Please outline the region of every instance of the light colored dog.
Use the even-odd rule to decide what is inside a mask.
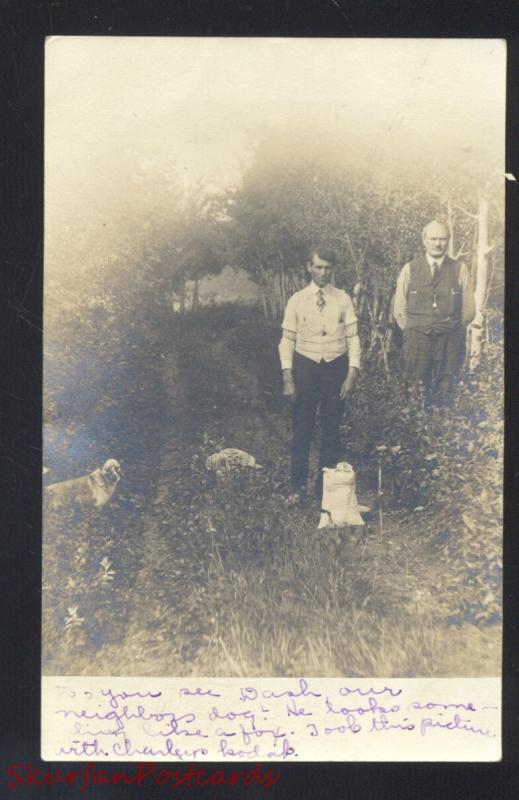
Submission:
[[[44,490],[44,502],[47,509],[54,511],[78,506],[87,509],[100,509],[111,499],[121,476],[121,468],[119,462],[112,458],[106,461],[103,466],[97,469],[88,475],[75,479],[48,485]]]

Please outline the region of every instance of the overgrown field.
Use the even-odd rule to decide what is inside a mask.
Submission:
[[[410,676],[495,675],[500,673],[501,571],[502,362],[500,345],[488,345],[479,374],[463,382],[452,410],[426,414],[408,405],[399,382],[400,353],[391,354],[389,379],[375,357],[367,363],[344,418],[345,457],[357,470],[359,499],[374,508],[374,519],[365,534],[351,533],[339,543],[330,532],[317,531],[318,505],[288,511],[284,499],[288,486],[290,411],[281,400],[277,348],[280,331],[264,322],[254,309],[226,306],[173,317],[162,312],[134,323],[130,333],[120,338],[105,325],[103,339],[91,335],[65,346],[48,343],[46,358],[46,391],[49,413],[45,431],[46,480],[55,481],[85,474],[111,456],[122,460],[123,477],[112,502],[95,515],[81,518],[46,517],[44,539],[43,671],[48,674],[283,676]],[[205,457],[225,446],[242,448],[254,454],[264,470],[233,476],[219,485],[205,469]]]

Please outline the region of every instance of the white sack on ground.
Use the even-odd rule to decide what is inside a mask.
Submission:
[[[255,458],[244,451],[234,448],[226,448],[208,457],[205,462],[207,470],[228,470],[239,469],[244,467],[248,467],[256,469],[262,469],[261,465],[257,464]]]
[[[323,528],[333,525],[342,527],[364,525],[357,501],[356,494],[356,479],[354,469],[347,462],[342,462],[335,468],[323,468],[323,494],[321,507],[322,511],[318,528]]]

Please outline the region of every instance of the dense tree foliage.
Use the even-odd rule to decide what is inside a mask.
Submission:
[[[365,351],[382,352],[386,364],[386,348],[390,346],[391,300],[399,269],[421,249],[421,227],[434,216],[446,220],[452,229],[451,254],[465,259],[476,283],[481,240],[477,216],[482,197],[488,208],[485,236],[486,297],[499,303],[503,282],[503,197],[501,178],[488,167],[476,166],[467,156],[454,166],[448,162],[374,168],[368,162],[356,167],[332,141],[328,148],[302,139],[295,143],[270,137],[259,144],[238,185],[213,194],[196,187],[187,192],[179,190],[171,179],[152,166],[138,170],[134,179],[135,195],[119,200],[108,221],[94,223],[89,217],[64,226],[48,220],[53,234],[48,236],[47,255],[51,275],[60,277],[47,283],[47,325],[62,319],[63,310],[81,303],[80,298],[103,298],[133,316],[137,308],[151,308],[160,303],[184,311],[198,307],[198,282],[206,275],[219,273],[226,263],[244,269],[257,285],[265,318],[279,322],[289,295],[306,283],[305,262],[309,246],[322,241],[335,249],[338,259],[336,282],[354,295],[361,321]],[[73,270],[68,269],[68,260],[73,260]]]

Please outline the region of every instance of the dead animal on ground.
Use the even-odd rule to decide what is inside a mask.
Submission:
[[[213,471],[221,473],[237,470],[249,467],[257,470],[262,469],[261,465],[257,464],[255,458],[244,451],[234,448],[226,448],[212,455],[207,458],[205,464],[207,469]]]
[[[44,502],[47,509],[54,511],[77,506],[87,509],[100,509],[111,499],[121,476],[121,468],[119,462],[112,458],[106,461],[103,466],[95,470],[88,475],[79,478],[57,483],[51,484],[44,489]]]

